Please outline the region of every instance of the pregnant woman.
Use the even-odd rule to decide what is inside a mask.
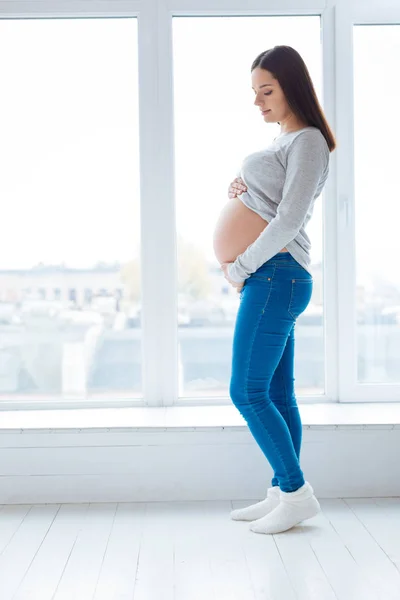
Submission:
[[[257,106],[265,123],[280,123],[280,133],[268,147],[245,158],[240,172],[229,188],[229,200],[218,221],[214,236],[214,251],[228,282],[240,292],[240,303],[234,331],[230,393],[231,399],[247,423],[250,431],[272,468],[274,474],[265,499],[258,503],[231,513],[232,519],[251,521],[250,529],[256,533],[273,534],[287,530],[304,520],[315,516],[321,509],[309,482],[305,480],[299,463],[302,434],[302,425],[294,389],[294,330],[296,320],[310,302],[313,283],[310,267],[310,240],[305,229],[312,215],[315,201],[320,195],[328,177],[330,153],[335,149],[336,143],[317,98],[307,67],[298,52],[289,46],[276,46],[258,55],[251,67],[251,78]]]

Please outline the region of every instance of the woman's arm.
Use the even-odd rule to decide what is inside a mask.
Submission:
[[[229,278],[238,283],[242,282],[246,279],[268,260],[276,254],[296,237],[303,224],[318,187],[319,182],[329,163],[329,149],[324,138],[319,132],[308,135],[304,132],[295,138],[289,148],[287,159],[286,175],[282,193],[282,198],[278,206],[277,213],[255,241],[229,266],[228,272]]]

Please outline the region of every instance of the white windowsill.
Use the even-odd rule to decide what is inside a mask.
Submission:
[[[0,433],[63,432],[85,432],[152,431],[204,431],[228,429],[233,431],[246,430],[247,425],[234,405],[223,406],[157,407],[102,408],[50,410],[6,411],[0,412]],[[400,402],[390,403],[356,403],[346,404],[334,403],[300,404],[300,411],[304,429],[400,429]]]

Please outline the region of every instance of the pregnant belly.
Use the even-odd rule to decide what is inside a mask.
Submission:
[[[239,198],[235,197],[227,202],[222,211],[215,227],[213,242],[215,255],[219,263],[230,262],[234,262],[238,256],[244,252],[258,237],[269,223],[263,219],[256,213],[243,204]]]

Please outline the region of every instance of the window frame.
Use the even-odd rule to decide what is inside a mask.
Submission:
[[[400,24],[400,4],[396,7],[390,0],[365,2],[354,0],[350,6],[338,1],[335,12],[336,52],[336,135],[341,148],[337,153],[337,171],[336,175],[338,210],[338,286],[338,339],[340,352],[338,358],[339,402],[398,402],[400,398],[400,383],[383,384],[360,383],[358,379],[357,362],[356,280],[355,197],[354,166],[354,94],[353,26],[360,25]]]
[[[323,255],[325,382],[325,394],[312,396],[297,395],[300,403],[398,401],[400,397],[400,384],[384,385],[356,384],[356,358],[355,280],[353,148],[352,25],[356,24],[400,22],[400,8],[388,0],[352,0],[247,0],[245,9],[241,0],[0,0],[0,18],[134,17],[138,19],[140,176],[142,314],[142,347],[143,399],[119,400],[117,392],[104,401],[73,401],[65,398],[44,404],[33,400],[3,403],[0,408],[70,408],[136,406],[153,407],[232,404],[229,398],[179,398],[177,295],[177,255],[174,192],[174,119],[172,41],[172,19],[179,16],[227,16],[320,15],[323,73],[323,109],[338,141],[338,147],[331,157],[330,176],[323,192]]]

